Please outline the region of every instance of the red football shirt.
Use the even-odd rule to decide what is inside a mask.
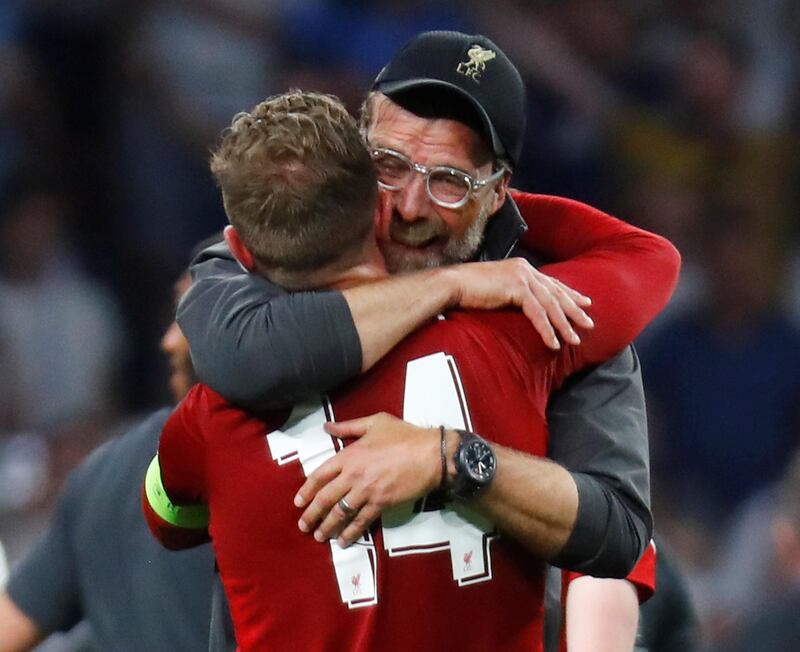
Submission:
[[[159,451],[163,485],[175,503],[207,503],[211,514],[209,530],[242,650],[434,650],[541,650],[543,564],[466,506],[423,500],[387,511],[365,539],[342,551],[335,543],[319,544],[296,528],[301,511],[291,501],[307,475],[336,452],[341,444],[322,430],[325,420],[345,420],[384,410],[415,423],[469,428],[500,444],[543,457],[548,449],[545,410],[549,394],[575,369],[607,359],[628,344],[664,304],[675,284],[674,250],[659,239],[603,215],[604,224],[594,224],[594,242],[571,261],[545,270],[593,297],[592,315],[598,325],[579,346],[553,352],[545,348],[527,320],[516,311],[453,314],[409,336],[370,372],[328,399],[297,407],[290,413],[253,416],[232,406],[206,386],[195,387],[166,424]],[[168,528],[149,510],[149,522],[156,533],[168,538]],[[645,287],[638,281],[642,274],[650,279]]]

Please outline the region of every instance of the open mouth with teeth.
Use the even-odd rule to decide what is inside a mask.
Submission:
[[[390,227],[390,235],[393,242],[409,247],[419,249],[428,247],[433,245],[445,235],[444,230],[440,225],[434,222],[426,220],[410,223],[394,220]]]

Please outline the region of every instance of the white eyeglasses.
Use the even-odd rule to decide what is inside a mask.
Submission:
[[[462,207],[474,193],[486,186],[499,180],[506,172],[504,166],[485,179],[476,180],[464,171],[447,166],[438,166],[428,167],[412,161],[402,154],[391,149],[370,147],[369,152],[375,166],[379,184],[382,188],[392,191],[400,190],[406,186],[415,172],[423,175],[427,193],[433,202],[442,207],[453,209]]]

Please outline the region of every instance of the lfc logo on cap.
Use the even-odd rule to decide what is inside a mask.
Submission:
[[[458,73],[463,74],[477,83],[479,83],[480,74],[486,69],[486,63],[496,57],[496,53],[491,50],[482,48],[481,46],[476,44],[471,47],[467,52],[470,61],[459,63],[456,69]]]

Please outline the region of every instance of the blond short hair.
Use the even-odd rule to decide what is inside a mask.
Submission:
[[[227,216],[254,257],[259,270],[270,278],[312,274],[313,270],[341,263],[344,268],[362,251],[373,230],[373,213],[377,199],[377,182],[373,166],[354,119],[338,99],[321,93],[294,90],[262,101],[252,111],[236,115],[211,157],[211,170],[221,190]],[[292,283],[304,285],[295,278]]]

